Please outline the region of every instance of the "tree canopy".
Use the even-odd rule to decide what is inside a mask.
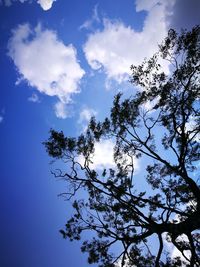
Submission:
[[[60,231],[64,237],[73,240],[79,240],[90,231],[91,239],[82,241],[81,252],[88,252],[88,263],[98,263],[101,267],[128,266],[156,266],[200,266],[200,188],[198,184],[199,179],[200,133],[200,27],[196,26],[190,31],[183,30],[180,34],[173,30],[169,30],[168,35],[159,47],[158,52],[138,66],[131,66],[132,73],[130,82],[137,88],[137,92],[133,91],[132,96],[126,99],[121,92],[115,96],[110,116],[100,123],[93,116],[86,131],[77,138],[67,137],[63,133],[51,129],[49,138],[45,143],[48,154],[56,160],[64,161],[63,169],[55,170],[54,175],[63,179],[68,183],[68,191],[62,194],[73,201],[74,214],[67,222],[64,229]],[[112,140],[115,144],[113,154],[115,168],[95,169],[92,163],[95,150],[95,143],[106,139]],[[135,160],[140,162],[140,173],[135,172]],[[171,257],[172,250],[178,252],[175,257]],[[143,190],[137,189],[141,182]]]

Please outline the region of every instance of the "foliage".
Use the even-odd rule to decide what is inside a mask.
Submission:
[[[64,237],[73,240],[80,240],[83,232],[94,231],[94,237],[82,243],[82,252],[89,252],[88,263],[96,263],[104,267],[126,266],[200,266],[200,236],[198,232],[200,228],[200,191],[197,180],[200,149],[200,144],[198,139],[200,135],[200,112],[199,108],[200,90],[200,27],[196,26],[189,32],[183,31],[178,35],[174,30],[170,30],[167,37],[159,47],[159,51],[151,58],[138,66],[131,66],[132,74],[130,82],[139,88],[138,92],[129,99],[125,99],[122,94],[115,95],[110,117],[103,122],[97,122],[95,118],[92,118],[86,132],[77,138],[65,137],[63,133],[51,130],[49,140],[44,143],[48,153],[55,159],[63,159],[67,166],[67,171],[55,171],[54,176],[63,178],[69,185],[69,192],[64,193],[66,197],[73,200],[74,215],[68,221],[64,230],[60,231]],[[92,168],[92,158],[95,148],[95,143],[107,138],[115,140],[114,157],[116,167],[112,169],[96,170]],[[140,160],[140,165],[145,168],[140,176],[146,176],[147,185],[144,192],[137,190],[137,180],[139,176],[134,172],[134,163],[136,159]],[[171,248],[166,244],[167,240],[180,252],[181,257],[170,258]],[[167,62],[170,69],[169,73],[164,73],[162,68],[163,62]],[[87,197],[81,198],[78,192],[83,190]],[[151,247],[152,238],[155,245]],[[84,160],[80,161],[81,156]]]

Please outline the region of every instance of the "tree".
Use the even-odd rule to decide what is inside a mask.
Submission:
[[[60,231],[64,237],[73,240],[79,240],[83,232],[94,231],[94,237],[82,243],[81,251],[89,253],[88,262],[107,267],[122,266],[200,266],[200,235],[198,231],[200,227],[200,188],[198,184],[200,145],[199,141],[200,131],[200,111],[199,107],[200,93],[200,27],[196,26],[190,31],[183,31],[178,35],[174,30],[170,30],[167,37],[159,47],[159,51],[151,58],[138,66],[131,66],[132,73],[131,82],[139,88],[136,94],[127,99],[120,93],[115,96],[110,116],[102,122],[97,122],[93,116],[86,132],[77,138],[65,137],[64,133],[51,129],[49,138],[45,143],[48,154],[56,160],[63,160],[67,166],[65,171],[61,170],[54,171],[54,175],[65,180],[69,186],[69,191],[63,194],[69,199],[73,199],[74,214],[67,222],[64,230]],[[100,171],[92,168],[92,157],[94,153],[95,143],[103,139],[111,139],[115,141],[114,154],[115,168],[108,168]],[[134,159],[140,160],[143,170],[141,177],[146,177],[145,191],[138,191],[136,183],[138,178],[134,171]],[[180,256],[171,259],[169,243],[180,252]],[[162,68],[163,62],[167,62],[170,72],[164,73]]]

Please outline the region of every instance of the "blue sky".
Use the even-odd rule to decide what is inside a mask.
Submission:
[[[68,266],[73,267],[88,266],[85,255],[80,254],[80,243],[71,243],[62,239],[58,232],[65,224],[67,217],[71,212],[70,204],[56,196],[65,190],[66,185],[55,180],[50,173],[49,159],[42,144],[48,137],[49,129],[63,130],[67,135],[76,136],[84,130],[91,116],[95,115],[98,119],[102,119],[107,115],[112,103],[113,97],[119,90],[130,96],[136,89],[129,84],[130,64],[140,64],[144,57],[149,57],[157,50],[157,46],[166,35],[169,28],[189,28],[200,23],[200,2],[196,0],[98,0],[89,0],[85,1],[77,0],[42,0],[38,1],[20,0],[0,0],[0,64],[1,68],[0,89],[0,116],[1,178],[0,195],[1,214],[0,227],[1,244],[0,267],[61,267]],[[113,145],[110,141],[96,145],[95,168],[113,164],[110,152]],[[136,162],[139,173],[140,164]],[[168,66],[164,65],[165,70],[168,71]]]

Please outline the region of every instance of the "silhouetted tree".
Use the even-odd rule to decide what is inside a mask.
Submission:
[[[158,53],[138,66],[131,66],[132,73],[131,83],[137,86],[138,90],[133,96],[127,99],[121,93],[115,96],[110,118],[106,118],[104,122],[98,122],[92,117],[86,132],[77,138],[65,137],[63,133],[51,129],[49,140],[44,143],[51,158],[64,160],[67,170],[56,170],[53,175],[65,179],[69,186],[69,191],[63,194],[68,198],[73,200],[74,215],[67,222],[64,230],[60,231],[64,237],[73,240],[80,240],[82,232],[93,231],[94,237],[82,243],[82,252],[89,252],[88,262],[107,267],[120,266],[157,266],[200,266],[200,235],[198,231],[200,227],[200,189],[198,185],[200,145],[199,141],[200,131],[200,111],[199,107],[200,93],[200,27],[196,26],[189,32],[183,31],[178,35],[174,30],[170,30],[167,37],[159,47]],[[109,168],[102,170],[95,170],[92,165],[95,143],[103,139],[111,139],[115,142],[114,153],[115,168]],[[143,171],[135,175],[134,168],[134,163],[137,158]],[[172,247],[180,252],[180,256],[171,258]],[[163,72],[162,66],[167,65],[162,62],[167,62],[169,71]],[[137,190],[139,182],[143,185],[144,191]]]

